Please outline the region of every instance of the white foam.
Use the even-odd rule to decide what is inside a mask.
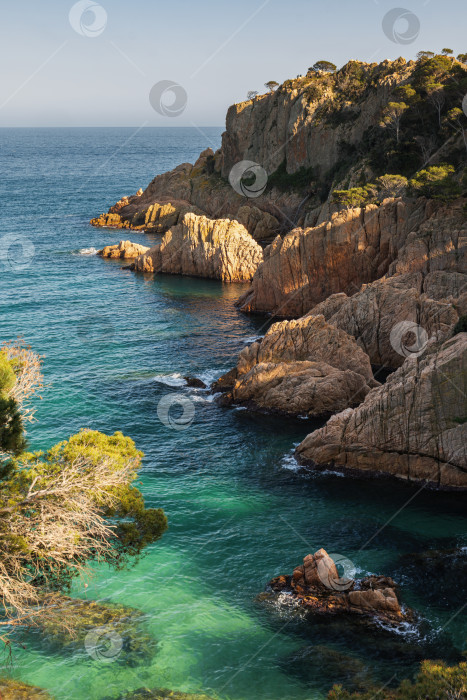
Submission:
[[[171,373],[173,374],[159,375],[154,376],[155,381],[166,385],[172,387],[181,387],[186,386],[187,382],[180,373]]]
[[[88,247],[90,248],[83,248],[78,250],[76,254],[89,256],[91,255],[95,255],[98,253],[98,249],[97,249],[93,247]]]

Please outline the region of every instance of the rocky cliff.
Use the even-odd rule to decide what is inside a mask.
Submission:
[[[362,401],[372,386],[378,385],[374,380],[368,356],[358,346],[354,338],[326,322],[323,316],[311,316],[295,321],[286,321],[273,325],[261,342],[256,342],[242,351],[234,374],[229,374],[232,388],[222,399],[224,404],[231,403],[245,404],[255,408],[295,415],[322,416],[328,415],[350,405],[356,405]]]
[[[190,213],[184,215],[179,224],[171,228],[163,237],[161,243],[149,249],[135,260],[133,269],[140,272],[180,274],[217,279],[227,282],[242,282],[250,280],[262,260],[262,249],[240,223],[226,219],[218,219],[214,220]]]
[[[312,465],[330,465],[367,474],[383,473],[414,482],[423,481],[440,488],[467,488],[467,333],[461,333],[441,344],[428,349],[424,357],[407,358],[402,366],[392,374],[384,385],[371,391],[360,406],[354,409],[349,408],[331,418],[324,427],[310,434],[297,448],[298,458]]]

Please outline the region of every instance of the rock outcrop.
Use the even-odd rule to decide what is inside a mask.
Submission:
[[[193,214],[185,214],[180,224],[171,228],[164,236],[161,242],[136,259],[134,265],[134,270],[141,272],[179,274],[218,279],[228,282],[243,282],[251,280],[263,257],[262,249],[254,240],[243,226],[237,222],[226,219],[211,219]]]
[[[97,254],[103,257],[108,258],[130,259],[134,259],[145,253],[149,250],[149,247],[133,243],[128,240],[121,241],[117,244],[109,246],[105,246],[103,249],[99,250]]]
[[[463,286],[467,292],[467,275],[444,272],[431,272],[424,278],[421,271],[382,279],[362,287],[361,291],[350,297],[343,293],[330,296],[311,310],[308,315],[323,315],[329,323],[352,335],[369,356],[372,364],[397,369],[411,354],[423,350],[429,339],[434,337],[441,341],[449,336],[460,315],[465,314],[463,298],[458,295]]]
[[[413,618],[412,612],[401,608],[396,591],[396,585],[390,577],[380,576],[369,576],[356,581],[345,574],[340,576],[334,561],[324,549],[320,549],[314,554],[305,556],[302,565],[296,568],[291,576],[278,576],[269,583],[269,588],[275,593],[288,593],[296,603],[312,614],[335,616],[336,615],[357,615],[369,622],[374,619],[396,625]]]
[[[295,229],[282,238],[278,237],[264,250],[264,261],[253,278],[252,287],[237,303],[246,312],[270,312],[283,317],[300,317],[333,293],[343,293],[351,295],[359,291],[361,286],[385,276],[419,272],[423,275],[440,270],[463,273],[467,272],[467,230],[462,209],[463,202],[447,207],[422,198],[413,202],[399,198],[385,200],[380,206],[370,205],[363,208],[349,209],[333,214],[330,220],[308,229]]]
[[[390,475],[411,482],[425,482],[437,488],[467,489],[467,333],[460,333],[440,345],[434,343],[419,357],[407,358],[402,366],[389,377],[386,383],[368,393],[363,403],[354,409],[349,408],[331,418],[324,427],[308,435],[296,450],[300,461],[311,466],[331,465],[335,469],[349,470],[354,473]]]
[[[222,398],[223,403],[240,403],[255,408],[295,415],[322,416],[328,415],[350,405],[358,405],[377,382],[374,381],[369,358],[352,337],[326,322],[323,316],[310,316],[299,320],[285,321],[274,324],[262,340],[244,349],[240,355],[235,372],[227,375],[216,383],[215,390],[230,389]]]

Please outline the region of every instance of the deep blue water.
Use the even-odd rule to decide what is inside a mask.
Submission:
[[[119,573],[98,567],[86,590],[77,582],[74,593],[78,596],[124,603],[147,612],[147,630],[158,641],[155,655],[135,666],[92,660],[83,648],[73,653],[49,653],[33,642],[14,652],[13,676],[48,689],[57,699],[98,700],[143,686],[201,692],[227,700],[302,700],[323,697],[334,680],[343,680],[330,660],[335,651],[351,656],[346,663],[378,683],[411,674],[425,656],[457,659],[467,640],[465,614],[456,614],[465,599],[465,580],[425,573],[407,565],[409,553],[466,545],[465,509],[458,496],[422,492],[398,513],[415,492],[403,485],[350,480],[331,474],[305,475],[297,471],[290,451],[310,431],[310,423],[219,407],[203,391],[187,389],[180,377],[188,373],[209,380],[231,367],[246,341],[265,331],[266,319],[241,315],[233,305],[245,287],[212,281],[168,276],[146,277],[122,270],[120,264],[87,253],[119,240],[119,232],[93,229],[87,222],[121,197],[147,185],[154,176],[183,162],[193,162],[203,148],[220,145],[221,129],[106,129],[0,129],[1,196],[0,265],[0,341],[22,336],[44,359],[45,389],[28,436],[32,449],[48,447],[85,427],[128,434],[145,453],[141,487],[149,505],[164,507],[171,528],[135,568]],[[321,547],[351,559],[358,574],[377,573],[392,575],[401,585],[402,600],[419,612],[422,622],[398,635],[382,630],[367,632],[346,622],[307,622],[254,600],[272,576],[290,572],[303,556]],[[160,422],[157,411],[161,398],[181,394],[195,415],[187,430],[174,430]],[[154,240],[147,234],[124,234],[139,244]]]

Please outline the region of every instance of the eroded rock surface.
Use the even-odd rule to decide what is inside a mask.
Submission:
[[[296,450],[300,460],[314,466],[331,465],[335,468],[348,469],[367,474],[378,473],[394,476],[413,482],[425,481],[438,488],[467,489],[467,333],[460,333],[441,345],[433,344],[422,356],[407,358],[402,366],[390,376],[385,384],[372,390],[361,405],[354,409],[349,408],[331,418],[324,427],[308,435]]]
[[[226,219],[211,219],[193,214],[185,214],[180,224],[170,229],[164,236],[161,242],[136,259],[133,269],[142,272],[179,274],[218,279],[228,282],[242,282],[251,280],[263,257],[262,249],[254,240],[243,226],[237,222]]]
[[[108,258],[134,259],[145,253],[149,250],[149,247],[133,243],[128,240],[124,240],[115,245],[107,246],[100,250],[99,250],[97,254],[103,257]]]
[[[355,580],[345,575],[340,576],[333,560],[323,548],[305,557],[302,564],[296,568],[291,576],[278,576],[268,584],[274,593],[288,593],[296,603],[311,613],[322,615],[340,615],[347,614],[358,615],[366,619],[376,619],[397,625],[412,618],[412,612],[402,610],[396,591],[396,585],[390,577],[380,576],[369,576],[359,580]]]
[[[252,407],[296,415],[323,416],[361,402],[371,388],[377,384],[374,380],[368,356],[349,335],[326,322],[323,316],[310,316],[299,320],[285,321],[274,324],[263,339],[244,349],[240,355],[236,370],[216,383],[216,390],[233,387],[223,398],[224,403],[232,402],[251,405]]]
[[[352,335],[369,356],[372,364],[392,368],[398,368],[411,353],[422,349],[429,339],[434,337],[441,340],[449,337],[453,327],[464,310],[463,298],[458,296],[463,287],[467,290],[467,275],[445,272],[433,272],[424,277],[421,271],[382,279],[362,287],[361,291],[350,297],[344,294],[333,295],[313,308],[308,315],[323,314],[329,323]]]
[[[349,209],[333,214],[330,220],[311,228],[293,230],[282,238],[278,237],[264,250],[264,261],[253,278],[252,287],[237,303],[246,312],[272,312],[276,315],[288,317],[301,316],[332,294],[344,293],[350,296],[359,291],[361,286],[383,277],[418,272],[423,276],[436,271],[467,273],[467,226],[464,222],[461,202],[446,208],[433,201],[421,198],[413,202],[400,199],[386,199],[380,206],[370,205],[364,208]]]

